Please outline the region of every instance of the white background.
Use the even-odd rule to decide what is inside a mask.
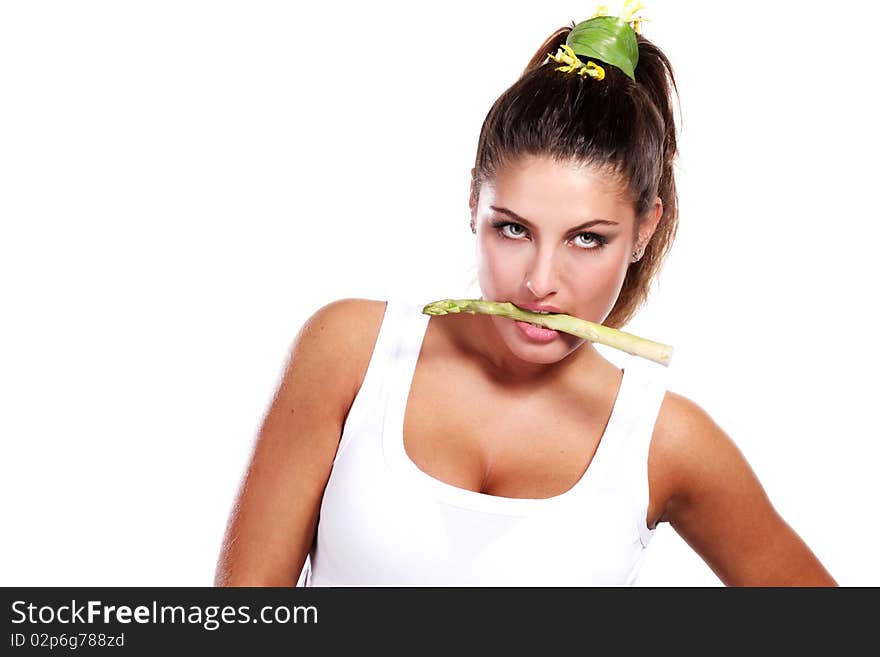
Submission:
[[[307,316],[333,299],[406,297],[426,301],[472,293],[474,254],[467,207],[469,173],[484,115],[553,29],[588,18],[595,7],[581,2],[475,2],[441,6],[405,2],[31,2],[0,4],[0,275],[3,309],[0,349],[0,491],[3,507],[0,576],[2,585],[210,585],[233,497],[292,339]],[[702,405],[740,446],[776,506],[842,585],[880,585],[880,567],[871,552],[878,542],[876,287],[878,110],[872,37],[880,13],[873,3],[850,3],[830,17],[826,3],[656,3],[647,6],[644,34],[666,50],[675,68],[681,97],[680,234],[649,303],[626,330],[675,345],[669,387]],[[721,582],[670,526],[662,524],[649,548],[639,584],[717,586]]]

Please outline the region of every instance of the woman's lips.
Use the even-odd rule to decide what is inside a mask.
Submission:
[[[536,326],[528,322],[518,320],[514,320],[515,324],[520,332],[531,341],[545,343],[553,341],[558,335],[558,331],[551,329]]]

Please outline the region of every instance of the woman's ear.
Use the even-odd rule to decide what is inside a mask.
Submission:
[[[646,220],[639,228],[638,244],[643,248],[647,245],[655,231],[663,214],[663,205],[661,197],[657,196],[651,209],[648,211]]]

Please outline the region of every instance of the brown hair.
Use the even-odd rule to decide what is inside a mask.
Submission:
[[[678,205],[673,166],[677,153],[676,127],[672,110],[672,91],[677,89],[671,64],[663,52],[642,35],[637,35],[639,54],[634,81],[616,67],[598,62],[605,70],[605,78],[600,81],[554,70],[559,65],[548,58],[546,54],[556,52],[574,26],[561,27],[545,41],[531,59],[520,78],[497,99],[484,120],[479,139],[473,175],[475,202],[482,184],[493,179],[499,165],[525,155],[549,156],[560,162],[572,161],[596,167],[616,177],[623,183],[635,207],[638,228],[658,195],[663,203],[663,214],[640,260],[630,264],[617,301],[603,324],[616,328],[625,325],[645,302],[653,279],[658,272],[672,244],[678,224]]]

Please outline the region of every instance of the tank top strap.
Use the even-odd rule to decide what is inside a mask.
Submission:
[[[388,308],[392,313],[394,329],[394,339],[389,351],[388,370],[386,374],[386,392],[383,402],[384,415],[382,432],[383,440],[383,452],[387,463],[398,468],[404,467],[398,462],[404,457],[403,448],[397,449],[396,437],[403,433],[403,418],[411,387],[413,377],[430,316],[421,312],[422,305],[403,299],[389,300]]]
[[[403,299],[392,299],[388,303],[394,327],[393,342],[390,354],[396,369],[394,376],[401,383],[405,383],[408,395],[409,384],[413,376],[430,316],[421,312],[422,305]]]
[[[413,304],[403,300],[388,299],[386,303],[384,313],[364,378],[347,416],[334,463],[340,458],[354,435],[380,435],[388,405],[389,397],[393,392],[400,368],[396,364],[400,353],[401,341],[408,337],[405,324],[412,313]]]
[[[628,366],[636,375],[634,383],[635,393],[632,397],[633,406],[628,414],[630,418],[629,434],[626,443],[626,470],[633,473],[631,480],[633,498],[638,512],[636,521],[642,546],[647,547],[656,529],[648,529],[646,519],[650,500],[648,468],[649,450],[660,408],[664,399],[667,388],[667,375],[660,365],[638,362],[630,362]]]

